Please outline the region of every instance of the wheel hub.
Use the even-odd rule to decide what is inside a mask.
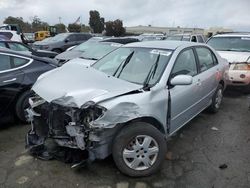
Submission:
[[[132,139],[127,146],[123,151],[123,159],[125,163],[128,167],[133,169],[136,170],[145,170],[151,167],[155,162],[157,158],[159,151],[159,147],[155,139],[150,136],[146,135],[139,135]]]

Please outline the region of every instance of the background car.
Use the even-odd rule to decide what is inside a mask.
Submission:
[[[223,58],[227,59],[230,64],[230,67],[228,73],[228,80],[227,78],[228,85],[239,87],[243,89],[248,92],[250,91],[250,33],[229,33],[227,34],[219,34],[212,37],[207,41],[207,44],[214,48]]]
[[[21,36],[18,34],[17,35],[17,31],[7,30],[0,30],[0,35],[4,35],[7,39],[8,37],[8,40],[22,42]]]
[[[26,120],[25,116],[24,109],[28,107],[28,99],[31,93],[30,89],[40,75],[45,72],[54,69],[56,66],[52,60],[41,58],[35,56],[27,55],[6,49],[0,48],[0,121],[5,121],[10,117],[14,115],[22,121]]]
[[[205,43],[205,37],[203,35],[199,34],[173,34],[175,35],[171,35],[167,37],[166,36],[166,40],[170,40],[183,41],[188,41],[192,42]]]
[[[60,66],[65,63],[72,59],[76,58],[80,58],[84,60],[90,64],[92,64],[107,54],[116,49],[123,45],[122,44],[111,42],[94,41],[90,40],[92,41],[88,41],[81,44],[68,51],[66,51],[56,56],[55,58],[58,62],[59,67]]]
[[[20,42],[12,41],[0,41],[0,47],[7,48],[12,50],[34,55],[36,56],[43,57],[54,58],[58,53],[50,51],[40,50],[33,49],[33,48],[28,45],[24,44]]]
[[[0,41],[6,41],[10,39],[4,35],[0,35]]]
[[[30,99],[31,106],[28,110],[32,121],[32,128],[26,136],[26,144],[36,156],[42,156],[49,153],[43,145],[47,143],[47,138],[52,138],[57,144],[49,154],[50,159],[55,157],[60,148],[66,149],[69,154],[72,148],[87,152],[91,154],[72,165],[76,166],[90,160],[107,158],[111,153],[117,166],[124,174],[135,177],[152,175],[161,167],[166,155],[166,138],[172,135],[206,108],[215,113],[219,110],[222,101],[223,91],[226,86],[223,75],[227,67],[227,62],[219,56],[215,50],[204,44],[176,41],[153,41],[127,44],[108,54],[91,66],[83,66],[81,62],[67,63],[61,67],[40,77],[31,89],[36,93],[34,97]]]
[[[115,37],[104,39],[100,37],[94,37],[79,45],[56,56],[55,58],[58,62],[60,66],[61,65],[72,59],[79,57],[85,61],[84,63],[89,65],[92,64],[107,54],[123,45],[124,44],[126,44],[139,41],[138,39],[127,37]]]
[[[101,41],[106,42],[113,42],[123,44],[127,44],[136,42],[140,42],[140,40],[138,38],[134,37],[113,37],[109,38],[105,38]]]
[[[36,44],[33,45],[34,48],[42,50],[48,50],[60,53],[64,51],[68,48],[72,46],[81,44],[81,43],[86,41],[92,37],[92,35],[88,33],[62,33],[53,37],[48,41],[42,43]]]

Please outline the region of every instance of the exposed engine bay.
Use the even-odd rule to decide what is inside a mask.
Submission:
[[[106,109],[92,103],[86,104],[80,109],[78,108],[66,107],[53,103],[49,103],[38,96],[30,98],[29,104],[32,106],[27,110],[28,114],[28,119],[31,123],[31,129],[27,135],[26,141],[26,145],[32,154],[42,159],[49,160],[54,158],[58,158],[66,162],[78,163],[80,164],[84,161],[92,161],[98,158],[102,159],[109,155],[109,152],[105,144],[112,140],[107,138],[114,133],[114,129],[109,129],[104,132],[101,128],[92,128],[91,122],[103,116]]]

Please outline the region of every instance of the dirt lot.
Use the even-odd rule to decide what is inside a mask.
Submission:
[[[127,188],[166,187],[170,188],[173,187],[180,188],[184,187],[197,188],[246,188],[250,186],[250,112],[248,109],[249,104],[248,96],[236,92],[228,91],[225,98],[220,112],[215,115],[203,113],[183,128],[173,137],[168,142],[168,151],[162,171],[151,177],[143,178],[129,178],[119,173],[114,164],[111,157],[103,161],[99,161],[79,170],[71,170],[70,165],[57,161],[44,161],[38,160],[28,155],[24,147],[24,137],[29,127],[28,125],[9,125],[1,126],[0,133],[0,187],[23,187],[27,188],[32,187],[51,187],[55,188],[70,187]],[[219,168],[220,166],[225,168]]]

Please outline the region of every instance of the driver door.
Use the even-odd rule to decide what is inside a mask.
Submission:
[[[173,86],[169,89],[171,100],[171,108],[170,133],[174,132],[184,125],[187,122],[195,116],[200,110],[199,101],[201,97],[200,95],[201,91],[200,82],[196,60],[193,49],[189,48],[182,51],[177,58],[172,70],[171,74],[170,79],[178,75],[189,75],[193,77],[193,83],[190,85],[179,85]]]

